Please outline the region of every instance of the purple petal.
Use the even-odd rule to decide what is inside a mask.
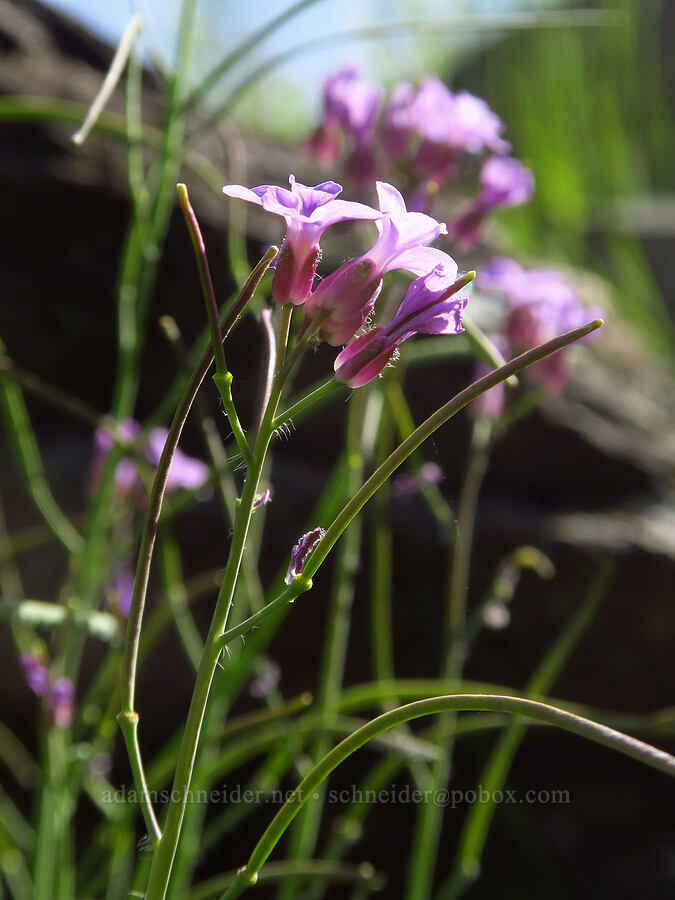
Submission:
[[[71,723],[73,716],[73,708],[74,688],[72,679],[64,677],[56,680],[51,686],[47,700],[49,710],[51,714],[53,726],[59,728],[67,727]]]
[[[49,676],[47,667],[44,662],[37,654],[31,653],[25,653],[20,655],[19,662],[29,688],[39,697],[43,697],[49,685]]]
[[[479,198],[479,202],[488,207],[512,207],[524,204],[529,201],[534,191],[534,179],[530,170],[517,160],[510,157],[504,157],[494,156],[487,160],[481,169],[480,180],[481,188]]]
[[[337,357],[334,364],[335,376],[337,380],[353,388],[362,387],[378,376],[386,367],[396,350],[396,342],[387,335],[382,327],[372,330],[355,338]]]
[[[292,550],[291,559],[287,573],[285,577],[285,583],[290,585],[295,577],[303,572],[307,559],[318,543],[325,536],[325,531],[319,526],[302,536]]]
[[[209,468],[203,461],[186,456],[180,449],[176,448],[169,468],[166,486],[167,493],[182,488],[195,491],[205,485],[209,477]],[[149,431],[147,444],[146,456],[153,465],[158,465],[168,434],[167,428],[157,427]]]

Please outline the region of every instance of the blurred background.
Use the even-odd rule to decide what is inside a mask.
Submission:
[[[536,544],[556,564],[557,579],[545,584],[526,573],[514,600],[509,628],[480,634],[467,666],[467,677],[520,687],[578,605],[601,561],[612,559],[616,570],[599,613],[556,686],[554,696],[638,714],[672,704],[675,560],[674,464],[675,460],[674,300],[673,67],[675,4],[666,0],[600,0],[584,3],[324,0],[310,4],[212,90],[196,115],[205,118],[236,92],[219,132],[199,144],[224,183],[243,170],[246,184],[286,183],[289,170],[309,185],[328,177],[297,151],[319,122],[322,79],[345,61],[358,61],[367,77],[387,83],[435,72],[453,89],[464,88],[484,98],[504,121],[516,155],[534,169],[537,193],[527,206],[503,214],[467,266],[498,252],[571,271],[586,293],[607,310],[608,326],[563,395],[550,399],[497,444],[479,506],[470,598],[483,597],[499,561],[517,544]],[[75,125],[17,111],[16,95],[90,103],[133,6],[78,0],[0,2],[0,181],[2,185],[0,335],[15,363],[105,412],[109,409],[115,354],[115,274],[129,217],[125,148],[113,134],[97,133],[78,151],[68,142]],[[571,805],[499,808],[488,843],[482,879],[469,891],[470,898],[663,898],[675,891],[674,789],[663,777],[569,736],[532,729],[509,777],[513,788],[568,788]],[[437,666],[438,579],[448,543],[418,497],[393,499],[397,668],[402,677],[432,677]],[[339,455],[345,408],[339,401],[277,448],[263,577],[271,580],[313,506],[316,491]],[[191,341],[202,328],[202,306],[195,294],[193,263],[181,222],[173,216],[154,292],[137,414],[140,419],[158,404],[176,367],[154,322],[168,312]],[[28,404],[53,490],[64,509],[76,518],[83,508],[93,435],[36,398]],[[190,669],[169,637],[149,659],[140,680],[145,741],[157,748],[183,717],[191,687]],[[287,3],[202,0],[191,79],[195,85],[241,39],[285,9]],[[313,688],[319,664],[329,573],[323,574],[306,607],[286,622],[272,648],[286,695]],[[143,110],[149,124],[160,121],[165,99],[155,67],[170,69],[175,51],[178,1],[140,3],[146,21]],[[404,808],[374,809],[356,855],[391,874],[386,896],[396,897],[411,823]],[[35,742],[34,711],[5,630],[1,637],[0,696],[3,722],[29,745]],[[405,388],[418,422],[472,376],[472,364],[461,361],[412,372]],[[177,526],[188,576],[223,563],[209,536],[222,525],[213,503]],[[446,474],[440,490],[454,503],[466,459],[469,425],[458,418],[424,452]],[[0,435],[0,493],[10,532],[30,533],[39,523]],[[39,545],[19,559],[29,595],[52,600],[65,564],[59,550]],[[366,604],[369,546],[365,544],[359,576],[346,683],[368,681]],[[186,177],[210,248],[226,245],[228,208],[221,196]],[[227,359],[255,402],[259,340],[255,322],[246,321]],[[494,738],[480,735],[457,747],[457,786],[473,787]],[[247,245],[249,260],[279,235],[254,221]],[[463,816],[459,809],[447,813],[442,839],[451,859]],[[210,253],[217,291],[225,297],[234,282],[215,250]],[[244,828],[232,850],[235,859],[247,851],[265,818]],[[322,347],[303,376],[308,382],[324,373],[332,358]],[[93,811],[77,810],[83,841]],[[184,447],[198,454],[199,438],[188,428]],[[166,690],[166,658],[176,661],[171,691]],[[334,782],[358,780],[357,762]],[[120,755],[113,774],[124,783],[126,763]],[[109,105],[113,113],[124,110],[121,89]],[[209,621],[209,602],[196,609],[201,625]],[[219,870],[218,861],[205,860],[203,874]],[[88,672],[96,665],[96,647],[89,647]],[[243,418],[254,415],[243,394]]]

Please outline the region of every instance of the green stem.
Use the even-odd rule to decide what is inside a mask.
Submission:
[[[146,826],[154,844],[158,844],[162,837],[160,828],[153,809],[142,763],[138,738],[138,727],[139,715],[134,712],[121,712],[117,718],[118,723],[123,735],[133,775],[134,783],[137,791],[140,795],[140,804]]]
[[[4,421],[8,441],[18,468],[23,476],[26,488],[36,507],[54,534],[70,553],[76,553],[82,549],[83,539],[63,513],[55,501],[48,484],[42,463],[38,446],[20,388],[2,368],[0,368],[0,412]],[[6,348],[0,339],[0,354],[4,354]]]
[[[450,712],[473,711],[503,712],[547,723],[615,750],[657,770],[675,777],[675,758],[668,753],[608,727],[549,705],[523,698],[510,696],[461,694],[427,699],[408,704],[383,714],[372,720],[341,742],[314,767],[275,816],[252,852],[245,866],[239,870],[237,881],[220,900],[232,900],[240,895],[257,880],[258,873],[298,812],[333,770],[358,749],[384,732],[401,724],[424,716]]]
[[[147,900],[164,900],[168,886],[179,839],[212,681],[222,648],[221,638],[229,616],[259,483],[269,445],[274,434],[273,421],[286,378],[314,332],[320,327],[322,317],[318,317],[296,344],[288,359],[284,362],[292,310],[289,305],[283,309],[277,357],[278,363],[273,386],[254,449],[252,463],[248,468],[225,572],[198,672],[177,762],[172,793],[162,840],[154,856],[146,894]]]
[[[505,366],[486,375],[459,393],[429,417],[404,441],[389,456],[351,498],[334,519],[320,542],[307,561],[301,578],[258,613],[242,623],[237,632],[227,632],[220,638],[227,643],[235,637],[245,633],[244,628],[256,627],[292,600],[311,587],[313,577],[352,519],[390,476],[431,434],[479,395],[514,374],[581,338],[602,325],[602,320],[597,320],[581,328],[568,332],[517,357]],[[297,592],[291,595],[291,591],[298,588]]]
[[[123,711],[133,711],[134,705],[136,666],[144,606],[154,546],[169,468],[184,425],[197,393],[213,361],[213,349],[210,345],[204,352],[184,390],[169,431],[158,465],[148,505],[140,551],[125,644],[125,670],[123,700]],[[238,298],[221,325],[221,335],[225,339],[251,299],[264,274],[279,250],[272,246],[252,273]]]
[[[360,520],[356,519],[346,533],[337,553],[334,579],[325,631],[324,645],[317,697],[317,710],[324,724],[335,715],[343,679],[349,635],[356,574],[359,564],[362,532]],[[347,495],[354,494],[362,481],[367,458],[371,455],[381,413],[382,399],[380,392],[362,391],[353,398],[348,415],[344,462],[347,473]],[[292,836],[290,851],[291,857],[296,860],[311,859],[315,851],[323,809],[323,792],[305,810]],[[329,733],[325,730],[319,733],[312,746],[312,759],[316,761],[324,756],[329,746]],[[279,898],[291,900],[300,892],[298,881],[291,879],[283,885]]]
[[[304,573],[307,578],[312,578],[352,519],[398,466],[436,430],[483,392],[592,332],[603,325],[602,320],[598,319],[581,328],[575,329],[522,354],[502,367],[487,374],[459,393],[430,416],[403,442],[371,476],[345,506],[331,524],[323,538],[306,563]]]
[[[370,892],[379,891],[384,883],[367,862],[358,866],[353,866],[322,860],[271,863],[260,876],[260,883],[272,883],[300,877],[305,880],[327,884],[355,884],[365,886]],[[193,888],[188,896],[188,900],[214,900],[227,888],[236,881],[237,873],[233,872],[217,876]]]

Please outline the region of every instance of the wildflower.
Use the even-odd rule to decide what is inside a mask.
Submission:
[[[49,684],[49,675],[47,666],[42,657],[35,653],[30,652],[21,654],[19,661],[22,670],[27,683],[32,692],[40,697],[44,696]]]
[[[52,727],[62,728],[68,726],[72,722],[74,688],[72,680],[64,677],[52,681],[46,662],[42,657],[35,653],[30,652],[20,655],[20,665],[30,689],[43,700],[44,706],[49,716]]]
[[[71,723],[74,711],[73,707],[74,687],[72,680],[66,677],[56,679],[52,684],[49,691],[45,699],[47,710],[50,716],[52,726],[58,728],[65,728]]]
[[[307,559],[321,539],[325,536],[325,531],[321,527],[317,527],[312,530],[304,534],[294,546],[291,555],[291,559],[285,579],[285,584],[290,585],[293,581],[294,577],[302,573]]]
[[[446,226],[425,214],[407,211],[404,199],[396,188],[384,182],[377,182],[380,211],[384,216],[375,222],[379,235],[375,244],[366,254],[346,263],[321,281],[305,305],[305,314],[311,322],[322,309],[330,314],[321,324],[318,335],[335,347],[343,344],[351,338],[363,324],[373,307],[381,289],[383,275],[394,269],[405,269],[417,275],[425,274],[442,265],[451,282],[456,276],[457,266],[448,255],[437,249],[424,246],[446,231]]]
[[[100,478],[106,458],[114,446],[115,441],[111,432],[114,429],[119,442],[128,445],[130,450],[137,438],[141,428],[140,424],[132,419],[127,419],[115,425],[111,419],[107,428],[100,428],[95,431],[94,440],[94,459],[90,475],[90,490],[94,489]],[[113,479],[116,496],[123,497],[130,495],[139,485],[138,472],[136,464],[132,459],[125,457],[118,462],[115,468]]]
[[[415,87],[409,83],[397,83],[393,89],[384,116],[383,141],[386,152],[394,159],[402,157],[407,153],[414,127],[411,112],[411,106],[415,96]]]
[[[557,335],[578,327],[601,315],[601,310],[584,307],[576,293],[567,282],[562,273],[552,269],[539,268],[526,271],[513,260],[498,258],[490,263],[480,277],[480,285],[496,290],[502,290],[507,296],[509,304],[504,330],[504,336],[512,351],[516,353],[551,339]],[[532,370],[532,376],[541,382],[552,392],[560,391],[568,379],[568,365],[566,356],[560,353],[547,357]]]
[[[483,100],[465,91],[454,95],[437,77],[429,77],[423,80],[408,109],[409,128],[421,138],[415,161],[415,167],[441,184],[448,179],[459,156],[464,153],[475,155],[488,151],[498,154],[504,154],[510,152],[510,144],[500,137],[505,125]],[[404,119],[402,110],[398,109],[399,122]]]
[[[328,181],[311,188],[299,183],[292,174],[289,179],[291,190],[271,185],[264,185],[251,189],[237,185],[228,185],[222,189],[226,195],[257,204],[267,211],[283,216],[287,226],[286,234],[277,260],[272,286],[273,298],[280,304],[290,303],[297,305],[304,303],[311,291],[320,254],[319,242],[324,230],[328,227],[339,222],[357,219],[374,220],[382,215],[364,204],[336,199],[342,188],[338,183]]]
[[[388,325],[378,327],[357,337],[336,358],[334,366],[337,380],[355,388],[365,385],[382,372],[402,342],[416,333],[441,334],[457,334],[462,331],[461,316],[467,301],[453,296],[472,280],[474,272],[453,281],[441,265],[430,272],[412,282],[397,313]]]
[[[270,489],[265,489],[264,491],[255,495],[253,505],[254,510],[266,505],[271,502],[272,497]]]
[[[169,493],[179,488],[190,490],[197,490],[205,485],[209,477],[209,468],[203,461],[187,456],[177,447],[174,452],[167,476],[166,491]],[[149,432],[147,441],[146,454],[147,459],[154,465],[158,465],[168,434],[167,428],[157,427]]]
[[[118,567],[115,573],[106,586],[106,603],[109,608],[118,613],[125,618],[128,618],[131,607],[135,579],[134,574],[130,566],[126,562]]]
[[[324,108],[322,123],[308,144],[308,149],[323,162],[333,162],[338,155],[341,133],[350,147],[347,165],[347,171],[356,183],[372,182],[374,175],[373,144],[376,122],[384,91],[383,86],[358,78],[358,67],[350,65],[329,76],[324,82],[323,88]]]
[[[534,190],[534,180],[531,172],[517,160],[510,157],[503,157],[494,156],[487,160],[482,168],[480,176],[480,188],[478,196],[450,227],[449,231],[450,237],[458,241],[465,246],[471,246],[477,239],[481,228],[487,216],[497,208],[514,207],[528,202]]]
[[[442,469],[435,463],[431,462],[422,463],[418,473],[404,472],[394,478],[391,485],[391,492],[392,496],[399,498],[411,496],[419,492],[421,488],[424,484],[439,484],[444,477]]]

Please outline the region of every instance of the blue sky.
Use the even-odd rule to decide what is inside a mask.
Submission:
[[[320,86],[325,75],[347,61],[359,61],[365,75],[387,80],[416,79],[426,70],[431,70],[471,39],[465,34],[453,40],[452,35],[399,36],[385,40],[338,42],[331,40],[331,33],[383,22],[414,18],[430,20],[473,13],[482,15],[541,7],[547,0],[386,0],[318,0],[258,48],[254,61],[242,62],[232,84],[255,64],[282,50],[316,38],[315,50],[298,55],[264,80],[240,114],[245,113],[250,124],[261,124],[273,118],[273,112],[293,93],[287,125],[292,128],[316,116],[320,100]],[[288,7],[293,0],[198,0],[196,38],[192,78],[197,79],[243,38]],[[180,0],[51,0],[51,5],[80,20],[97,34],[113,43],[117,41],[127,21],[134,12],[141,11],[146,21],[145,42],[169,61],[173,58]]]

